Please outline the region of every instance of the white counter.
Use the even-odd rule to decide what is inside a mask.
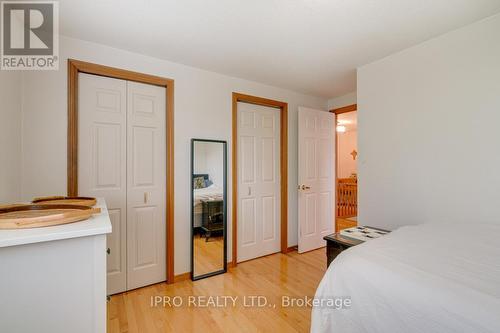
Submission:
[[[89,219],[84,221],[49,227],[25,229],[5,230],[0,230],[0,248],[10,246],[66,239],[70,238],[90,236],[94,235],[111,233],[111,225],[104,199],[98,198],[96,207],[101,208],[101,213],[92,217]]]
[[[101,208],[101,213],[87,220],[64,225],[41,228],[10,230],[0,230],[0,332],[19,333],[31,332],[52,333],[106,333],[106,234],[111,232],[111,225],[104,200],[100,199],[97,206]]]

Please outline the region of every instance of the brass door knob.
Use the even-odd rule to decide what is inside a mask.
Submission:
[[[298,188],[300,190],[309,190],[310,188],[309,186],[303,185],[299,185]]]

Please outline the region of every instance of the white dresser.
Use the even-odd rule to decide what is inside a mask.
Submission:
[[[37,332],[46,333],[91,333],[106,333],[106,234],[112,231],[111,225],[104,200],[99,198],[97,206],[101,208],[101,213],[85,221],[52,227],[15,230],[0,230],[0,332],[19,333]]]

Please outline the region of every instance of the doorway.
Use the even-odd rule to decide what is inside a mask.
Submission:
[[[357,165],[358,154],[357,141],[357,105],[353,104],[345,107],[331,110],[335,115],[336,148],[336,191],[335,218],[336,232],[351,227],[357,226],[357,196],[358,188]]]
[[[148,111],[148,106],[152,105],[148,99],[149,92],[143,90],[154,90],[161,95],[163,102],[158,104],[157,114],[162,114],[162,118],[166,124],[162,126],[162,133],[157,139],[163,142],[161,152],[154,153],[156,159],[163,160],[162,180],[156,185],[165,195],[157,199],[156,191],[142,191],[138,197],[133,185],[130,189],[130,197],[150,204],[154,202],[163,207],[164,213],[160,217],[163,236],[160,241],[164,243],[166,248],[155,260],[160,260],[164,262],[163,266],[166,271],[160,271],[161,280],[174,283],[174,272],[173,211],[174,207],[173,192],[174,169],[173,164],[173,80],[145,74],[69,59],[68,64],[68,190],[68,196],[77,196],[79,192],[79,160],[80,150],[79,141],[84,133],[79,133],[79,109],[81,105],[79,98],[79,75],[89,75],[96,80],[104,80],[119,91],[121,86],[125,85],[124,96],[119,98],[117,93],[107,89],[100,90],[101,94],[94,94],[105,108],[113,105],[126,104],[133,105],[130,118],[130,124],[136,124],[137,141],[150,139],[154,132],[145,130],[154,127],[147,123],[151,115]],[[135,252],[135,257],[131,256],[137,266],[147,269],[150,264],[147,259],[152,248],[148,247],[142,254]],[[141,186],[145,186],[148,180],[147,173],[151,168],[137,164],[137,181],[132,183]],[[158,219],[148,206],[135,212],[134,217],[148,222]],[[123,142],[129,141],[127,136],[123,137],[117,129],[121,126],[114,126],[115,131],[106,131],[104,127],[102,133],[102,143],[113,140],[105,140],[107,135],[109,139],[120,137]],[[132,277],[131,289],[144,283],[136,281],[146,281],[140,275]],[[104,117],[117,117],[126,122],[125,111],[121,119],[111,108]],[[101,155],[101,161],[113,162],[112,155]],[[127,270],[123,266],[123,258],[116,258],[115,264],[119,264],[120,270]],[[113,178],[112,172],[103,169],[103,175]],[[111,130],[109,119],[100,123]],[[137,236],[143,239],[147,234],[138,233]],[[115,248],[123,249],[123,244],[116,244]],[[127,252],[127,248],[119,252],[121,256]],[[124,186],[128,179],[119,182]],[[136,99],[127,99],[131,96],[136,96]],[[132,147],[133,143],[125,145]],[[127,211],[127,206],[122,208]]]
[[[237,93],[233,93],[232,100],[233,133],[232,138],[232,248],[232,265],[234,266],[239,262],[278,252],[287,253],[287,186],[288,182],[287,147],[288,140],[287,131],[288,119],[287,115],[288,107],[287,103]]]

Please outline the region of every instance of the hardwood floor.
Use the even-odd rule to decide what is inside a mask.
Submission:
[[[313,297],[316,289],[326,269],[326,261],[325,248],[298,255],[297,251],[286,254],[276,254],[242,263],[225,274],[194,282],[184,281],[169,285],[163,283],[112,296],[108,304],[108,333],[136,332],[140,333],[165,332],[309,332],[311,307],[282,307],[282,297]],[[261,296],[261,302],[268,302],[264,307],[251,306],[251,296]],[[170,300],[170,305],[163,306],[163,302],[154,307],[154,302],[159,300],[163,301]],[[236,306],[232,306],[231,299],[226,298],[227,306],[224,306],[224,296],[232,296]],[[174,307],[175,302],[182,302],[181,307]],[[212,304],[208,302],[210,296],[214,296]],[[201,307],[202,304],[211,306]],[[180,296],[174,300],[174,296]],[[254,298],[256,304],[258,299]]]
[[[219,271],[223,269],[224,257],[224,245],[222,236],[216,236],[210,237],[207,242],[204,237],[200,237],[199,235],[195,235],[193,240],[194,242],[194,275],[197,276],[205,274],[210,272]]]

